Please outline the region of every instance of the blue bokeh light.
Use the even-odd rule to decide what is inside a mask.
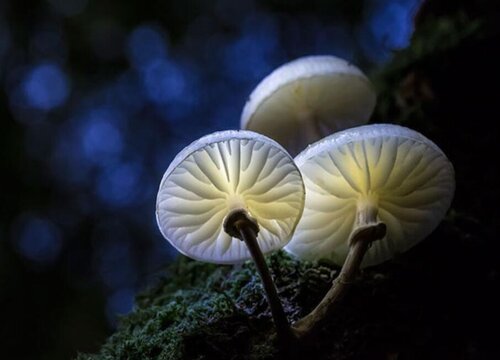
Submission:
[[[284,60],[280,45],[278,27],[274,18],[260,14],[248,17],[244,23],[241,36],[225,46],[223,65],[223,70],[230,79],[242,82],[256,82],[272,71],[272,68]]]
[[[168,52],[167,47],[166,40],[162,33],[155,27],[147,25],[142,25],[134,30],[129,36],[127,43],[127,52],[130,63],[137,69],[143,69],[151,65],[155,62],[166,58]]]
[[[145,194],[150,190],[148,184],[142,182],[143,172],[143,166],[137,162],[123,162],[107,168],[101,173],[97,180],[97,195],[104,203],[112,206],[121,207],[130,205],[142,200]]]
[[[393,52],[408,46],[414,29],[413,18],[420,5],[422,0],[375,0],[370,2],[365,11],[365,20],[359,29],[359,40],[365,56],[371,61],[377,63],[381,63],[388,60]]]
[[[82,121],[81,138],[81,143],[83,152],[88,160],[94,163],[104,165],[117,158],[121,153],[124,147],[124,142],[122,133],[119,127],[121,116],[116,110],[108,107],[91,110]]]
[[[156,103],[166,103],[181,100],[183,96],[186,96],[187,84],[186,74],[183,71],[183,69],[171,61],[163,60],[156,60],[144,69],[144,83],[146,90],[149,99]]]
[[[164,120],[172,124],[178,125],[179,120],[189,121],[195,111],[199,108],[201,87],[198,77],[199,68],[194,64],[186,61],[182,62],[178,60],[168,59],[170,60],[157,60],[140,72],[145,96],[148,101],[154,105],[160,117]]]
[[[411,35],[413,32],[413,26],[412,19],[416,8],[420,0],[411,0],[400,2],[387,2],[380,6],[376,7],[371,15],[369,24],[372,31],[377,42],[381,45],[383,49],[394,50],[400,49],[409,45]]]
[[[124,315],[128,313],[133,309],[134,303],[135,293],[133,289],[129,288],[123,288],[113,292],[112,294],[108,296],[106,307],[106,313],[109,321],[112,325],[116,326],[117,318],[118,315]]]
[[[69,82],[66,75],[60,67],[54,63],[45,63],[36,66],[31,70],[25,78],[23,84],[24,95],[25,95],[29,105],[34,108],[42,110],[50,110],[63,104],[66,100],[69,94]]]
[[[29,214],[25,214],[18,220],[14,234],[15,247],[21,255],[30,260],[42,264],[49,264],[56,260],[61,251],[63,243],[60,229],[52,222],[45,218]]]

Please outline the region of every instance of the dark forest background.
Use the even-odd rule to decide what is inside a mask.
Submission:
[[[463,289],[462,299],[450,307],[464,306],[464,317],[449,322],[450,330],[459,322],[481,329],[471,337],[471,354],[481,353],[480,345],[492,346],[499,326],[486,330],[497,319],[499,254],[497,217],[499,213],[498,131],[492,126],[498,120],[498,7],[494,1],[409,0],[303,1],[297,0],[185,1],[1,0],[0,5],[0,309],[0,359],[68,359],[80,352],[95,352],[116,327],[118,315],[131,311],[135,295],[151,283],[177,255],[157,231],[154,214],[155,195],[163,172],[178,151],[198,137],[217,130],[238,128],[240,114],[247,97],[262,78],[281,64],[307,54],[333,54],[354,62],[373,78],[379,91],[379,103],[375,122],[401,122],[433,136],[457,167],[457,195],[451,216],[458,220],[462,243],[442,254],[456,257],[456,277],[448,279],[455,289]],[[391,64],[394,55],[409,46],[415,28],[425,28],[419,43],[424,53],[428,49],[441,51],[419,63],[427,77],[407,71],[414,57]],[[473,34],[472,39],[455,52],[452,45]],[[442,71],[447,75],[429,82]],[[421,115],[432,113],[432,122]],[[437,25],[435,19],[450,19]]]

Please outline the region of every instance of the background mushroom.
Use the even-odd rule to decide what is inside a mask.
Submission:
[[[205,136],[188,146],[177,155],[166,171],[161,182],[157,200],[157,222],[164,237],[180,252],[194,259],[223,264],[236,263],[253,258],[261,275],[278,331],[283,336],[289,332],[288,323],[262,254],[281,248],[289,241],[303,210],[305,193],[301,175],[290,156],[280,145],[262,135],[247,131],[224,131]]]
[[[366,123],[373,112],[376,100],[376,95],[369,80],[360,69],[344,60],[334,56],[307,56],[288,63],[275,70],[260,83],[251,94],[243,110],[241,117],[241,127],[264,134],[276,140],[294,155],[301,151],[308,145],[334,132]]]
[[[455,187],[453,167],[439,147],[416,131],[396,125],[380,124],[357,127],[334,134],[314,144],[297,156],[295,160],[303,175],[307,191],[304,213],[291,242],[287,245],[286,250],[301,258],[311,260],[325,259],[344,266],[338,279],[322,303],[307,317],[297,324],[306,328],[316,321],[315,316],[330,309],[331,303],[341,295],[359,267],[378,264],[408,249],[427,236],[441,221],[450,205]]]

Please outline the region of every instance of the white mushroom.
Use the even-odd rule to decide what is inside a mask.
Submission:
[[[280,67],[267,76],[253,91],[243,110],[241,117],[241,128],[258,132],[273,138],[286,148],[294,156],[308,145],[334,132],[366,123],[373,112],[376,100],[376,95],[370,82],[360,69],[344,60],[334,56],[309,56],[295,60]]]
[[[284,338],[290,334],[288,323],[261,251],[265,253],[282,248],[290,239],[303,211],[305,194],[301,175],[289,154],[276,142],[262,135],[249,131],[224,131],[207,135],[188,146],[177,155],[163,176],[158,194],[156,212],[158,225],[164,237],[180,252],[194,259],[223,264],[238,263],[253,258],[261,275],[279,335]]]
[[[293,239],[285,249],[300,257],[311,260],[323,258],[342,265],[348,253],[350,234],[363,223],[383,222],[387,227],[387,235],[383,240],[372,244],[363,261],[364,266],[375,265],[391,258],[396,254],[407,250],[432,232],[442,219],[450,205],[454,190],[454,174],[452,165],[438,146],[417,132],[397,125],[379,124],[359,127],[334,134],[318,142],[297,156],[295,160],[303,175],[307,193],[304,213]]]
[[[276,142],[261,135],[248,131],[223,131],[206,136],[189,145],[176,156],[166,171],[161,182],[157,200],[157,221],[163,235],[178,251],[194,259],[222,264],[235,263],[250,259],[250,253],[243,243],[227,234],[223,228],[224,218],[234,210],[244,210],[259,223],[259,245],[264,253],[282,248],[290,239],[303,210],[304,192],[301,176],[292,159]]]
[[[325,259],[343,266],[339,279],[316,310],[294,326],[305,331],[317,321],[318,314],[331,308],[336,299],[354,276],[359,267],[378,264],[391,258],[396,254],[406,251],[431,233],[442,220],[452,201],[455,185],[453,167],[439,147],[418,132],[396,125],[380,124],[357,127],[334,134],[314,144],[297,156],[295,160],[302,173],[307,192],[304,213],[291,242],[287,245],[286,250],[303,259],[314,260]]]

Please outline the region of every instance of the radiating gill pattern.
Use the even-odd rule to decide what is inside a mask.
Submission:
[[[226,234],[223,229],[223,222],[229,211],[239,208],[244,208],[258,221],[260,229],[257,240],[263,252],[268,252],[282,247],[288,242],[302,212],[304,200],[304,189],[300,173],[289,156],[281,149],[268,143],[246,139],[232,139],[209,144],[192,153],[173,170],[162,182],[158,199],[157,217],[163,234],[180,252],[195,259],[219,263],[233,263],[249,259],[250,255],[244,243]]]
[[[430,233],[439,223],[450,205],[453,194],[454,184],[453,168],[443,153],[436,147],[412,138],[396,136],[379,136],[346,143],[315,155],[311,158],[297,163],[302,173],[306,189],[306,199],[304,213],[292,240],[287,246],[287,250],[303,258],[314,259],[325,258],[338,264],[342,264],[347,254],[349,237],[354,226],[357,206],[359,201],[369,201],[378,207],[378,218],[387,225],[387,237],[372,244],[363,262],[363,266],[378,264],[392,257],[395,253],[404,252]]]

